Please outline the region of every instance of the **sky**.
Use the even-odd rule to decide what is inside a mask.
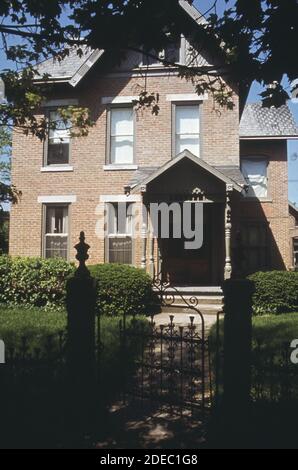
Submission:
[[[289,200],[298,204],[298,140],[288,141],[289,185]],[[263,91],[261,86],[257,83],[254,83],[251,88],[248,98],[248,102],[256,102],[261,100],[259,94]],[[206,13],[214,4],[214,0],[195,0],[194,4],[202,14]],[[9,62],[8,63],[2,50],[0,50],[0,71],[6,68],[15,66]],[[297,124],[298,124],[298,99],[295,103],[292,99],[288,104],[293,114]],[[226,4],[225,0],[218,0],[217,5],[217,11],[218,15],[221,15]],[[233,0],[229,2],[232,4]]]

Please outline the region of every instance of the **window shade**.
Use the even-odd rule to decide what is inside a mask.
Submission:
[[[56,111],[51,111],[50,114],[50,121],[51,123],[55,123],[56,128],[54,129],[50,129],[49,132],[49,138],[52,144],[67,143],[69,143],[70,139],[70,133],[71,123],[70,121],[64,122],[62,118],[58,112]]]
[[[244,159],[241,165],[243,174],[249,187],[248,191],[247,196],[254,197],[267,197],[267,162],[268,161],[264,160]]]
[[[118,109],[111,109],[111,142],[110,140],[111,147],[110,151],[111,151],[110,157],[111,163],[116,164],[128,164],[133,163],[133,136],[134,132],[133,115],[133,108],[122,108]]]
[[[200,154],[200,135],[199,137],[200,129],[199,106],[195,105],[191,105],[187,106],[176,106],[175,118],[176,134],[176,154],[180,153],[186,149],[193,153],[194,155],[199,156]]]

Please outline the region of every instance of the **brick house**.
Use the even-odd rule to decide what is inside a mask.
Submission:
[[[22,192],[21,202],[12,208],[10,230],[10,255],[74,258],[74,247],[81,229],[85,231],[87,241],[91,246],[89,263],[123,262],[142,267],[153,275],[159,273],[176,285],[218,286],[226,278],[243,275],[261,269],[292,269],[297,261],[297,208],[288,204],[287,161],[287,140],[298,137],[297,128],[287,105],[277,109],[266,109],[257,104],[241,106],[246,97],[240,95],[237,84],[230,78],[226,80],[227,88],[233,92],[234,109],[217,109],[211,96],[198,96],[191,82],[179,78],[174,67],[165,68],[144,54],[131,53],[120,65],[111,67],[106,52],[86,50],[81,58],[74,51],[61,62],[47,60],[39,65],[40,74],[50,73],[49,95],[39,114],[46,113],[49,119],[59,121],[57,108],[71,105],[88,106],[95,124],[87,137],[70,138],[68,129],[61,124],[50,133],[46,142],[15,132],[13,138],[12,181]],[[203,227],[204,242],[200,249],[185,249],[185,237],[175,238],[170,216],[168,221],[170,228],[168,238],[162,238],[152,230],[150,208],[152,203],[181,203],[186,202],[203,207],[204,222]],[[147,91],[159,93],[159,112],[156,117],[148,110],[136,111],[132,104],[146,85]],[[181,43],[162,53],[187,64],[191,39],[182,37]],[[189,3],[181,0],[181,13],[189,18],[190,32],[203,18]],[[215,51],[199,52],[196,59],[199,64],[208,66],[218,62]],[[139,224],[132,223],[139,216]]]

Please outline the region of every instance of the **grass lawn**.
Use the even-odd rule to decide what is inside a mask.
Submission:
[[[27,353],[34,353],[34,348],[40,348],[41,352],[46,351],[46,342],[48,335],[57,335],[57,342],[53,341],[54,349],[58,341],[58,333],[66,331],[67,321],[66,311],[51,312],[41,309],[7,308],[0,306],[0,339],[4,340],[8,357],[7,364],[0,369],[1,394],[2,402],[6,404],[4,409],[0,408],[1,419],[4,435],[0,434],[0,447],[14,445],[27,447],[34,443],[37,447],[63,445],[63,440],[67,434],[64,419],[65,409],[68,402],[68,395],[69,391],[65,381],[66,375],[65,362],[58,360],[48,362],[35,358],[33,365],[28,354],[29,362],[19,362],[10,368],[9,348],[13,348],[22,355],[22,339],[24,335],[28,340]],[[119,323],[122,318],[102,316],[101,321],[101,351],[97,369],[98,382],[96,386],[97,407],[93,414],[97,417],[99,433],[107,419],[107,411],[110,405],[121,398],[124,382],[129,384],[134,372],[134,359],[138,356],[140,349],[139,344],[128,342],[124,355],[121,347]],[[143,317],[139,317],[141,323],[147,321]],[[129,326],[131,319],[127,317],[127,325]]]
[[[271,401],[278,401],[288,399],[290,396],[298,400],[298,368],[289,361],[291,352],[290,345],[292,340],[298,338],[298,313],[287,313],[289,314],[275,315],[255,316],[252,320],[252,353],[251,358],[252,386],[251,390],[252,394],[252,398],[258,400],[263,399]],[[215,368],[216,330],[215,324],[210,331],[210,343],[211,361]],[[220,357],[224,359],[223,343],[224,325],[223,318],[220,322],[220,340],[219,345]],[[220,390],[222,390],[223,374],[223,362],[221,361],[218,378]]]
[[[252,330],[253,350],[259,341],[263,349],[273,353],[276,352],[285,346],[285,344],[290,344],[292,340],[298,338],[298,313],[287,313],[289,314],[275,315],[254,316],[252,322],[253,332]],[[210,331],[210,336],[211,344],[214,344],[214,340],[216,336],[216,325],[213,325]],[[224,320],[220,319],[220,338],[222,343],[223,337],[223,330]]]
[[[298,313],[287,313],[289,314],[259,316],[253,317],[252,346],[252,379],[251,396],[252,400],[249,414],[243,424],[243,428],[238,428],[233,437],[233,446],[248,449],[260,448],[265,449],[270,448],[275,449],[282,448],[297,449],[298,385],[298,366],[286,361],[285,346],[289,347],[292,340],[298,337]],[[225,426],[219,433],[217,416],[210,428],[209,439],[216,441],[210,446],[229,447],[230,443],[225,443]],[[215,357],[215,347],[216,329],[214,325],[211,330],[211,356],[213,361]],[[219,372],[219,390],[221,395],[223,380],[223,365],[222,360]],[[220,348],[222,351],[223,337],[223,320],[221,320],[220,329]]]
[[[259,316],[253,317],[253,345],[259,340],[267,350],[273,352],[287,344],[289,346],[292,340],[298,338],[298,313],[287,313],[289,314]]]

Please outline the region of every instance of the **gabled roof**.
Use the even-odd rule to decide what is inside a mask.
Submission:
[[[146,167],[142,170],[139,170],[138,177],[137,179],[135,174],[133,178],[125,188],[125,190],[129,189],[133,189],[133,192],[136,192],[140,190],[141,186],[145,186],[177,164],[183,160],[188,159],[207,172],[224,183],[232,185],[236,191],[241,192],[245,183],[244,179],[242,175],[242,182],[237,182],[231,178],[227,174],[227,170],[232,167],[223,167],[223,171],[219,170],[219,168],[210,165],[205,161],[197,157],[187,150],[185,150],[174,158],[170,160],[162,166],[158,168],[152,167]],[[235,173],[235,168],[233,166],[233,170]],[[240,169],[239,172],[241,174]]]
[[[79,48],[84,52],[80,57],[77,52],[77,48],[70,49],[69,54],[61,60],[55,58],[51,58],[37,64],[36,68],[39,75],[36,77],[36,81],[43,80],[43,75],[47,74],[49,77],[49,81],[56,82],[67,82],[75,87],[88,71],[97,61],[104,51],[94,50],[85,46]]]
[[[298,129],[293,116],[288,106],[284,105],[278,108],[272,107],[269,108],[263,107],[261,103],[255,103],[251,104],[247,104],[242,115],[240,126],[240,138],[244,139],[255,138],[280,138],[285,139],[294,138],[298,138]]]
[[[69,51],[69,55],[66,56],[60,61],[54,58],[50,58],[36,65],[36,68],[39,74],[36,78],[36,81],[42,80],[42,75],[46,74],[49,75],[49,81],[56,82],[67,82],[75,87],[79,82],[99,59],[103,55],[104,51],[99,49],[93,50],[89,47],[79,46],[83,51],[83,55],[80,57],[77,53],[77,48],[73,48]],[[179,0],[179,4],[184,11],[198,24],[202,24],[206,23],[206,20],[200,12],[186,0]]]
[[[191,4],[186,0],[179,0],[179,3],[180,5],[189,16],[198,24],[206,24],[207,22],[206,18]]]

